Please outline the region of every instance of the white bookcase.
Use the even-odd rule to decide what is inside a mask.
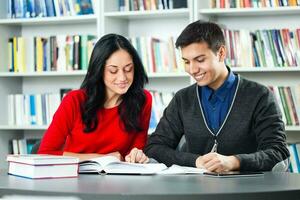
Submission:
[[[78,88],[82,81],[86,72],[85,71],[61,72],[45,72],[39,73],[35,72],[27,73],[14,73],[8,72],[8,47],[7,43],[9,38],[15,36],[22,36],[26,37],[39,36],[66,35],[74,35],[79,34],[81,35],[88,34],[100,36],[100,31],[99,22],[100,18],[99,11],[99,2],[94,0],[94,10],[95,14],[91,15],[60,17],[35,18],[17,19],[6,19],[6,5],[7,1],[3,1],[0,10],[0,32],[1,36],[0,41],[0,98],[1,96],[0,107],[1,112],[0,119],[0,169],[8,167],[6,161],[5,163],[6,156],[9,151],[9,140],[13,139],[28,138],[41,138],[44,131],[46,130],[47,126],[18,126],[8,125],[8,108],[7,95],[21,93],[25,94],[46,93],[59,93],[59,88]],[[34,52],[30,52],[31,56]]]
[[[256,30],[265,29],[279,29],[286,28],[293,29],[300,28],[300,23],[299,19],[300,15],[300,7],[286,7],[264,8],[230,8],[226,9],[210,8],[210,0],[204,1],[194,1],[195,5],[194,6],[195,10],[194,12],[195,20],[201,19],[214,21],[225,26],[226,28],[239,30],[240,29]],[[300,66],[283,68],[257,68],[244,66],[246,67],[232,67],[233,71],[234,71],[249,79],[259,82],[268,86],[294,86],[300,84]],[[287,138],[289,142],[300,142],[300,126],[287,126],[286,128]]]
[[[118,11],[118,0],[94,0],[94,6],[95,14],[86,16],[38,18],[22,19],[6,19],[6,1],[3,1],[0,11],[0,95],[0,108],[1,112],[0,119],[0,169],[7,167],[5,159],[8,152],[10,139],[27,138],[40,138],[48,126],[10,126],[7,119],[8,111],[7,94],[25,93],[58,92],[60,88],[78,88],[84,77],[86,71],[62,72],[24,73],[15,73],[7,72],[8,58],[7,42],[9,37],[16,36],[46,36],[64,34],[72,35],[79,34],[92,34],[100,37],[107,33],[117,33],[129,37],[148,36],[161,38],[173,36],[177,37],[187,24],[198,19],[210,19],[223,24],[232,29],[243,29],[241,28],[253,29],[284,28],[282,27],[296,28],[300,27],[300,8],[236,9],[209,9],[209,0],[188,0],[188,8],[168,10],[144,11],[130,11],[122,12]],[[300,84],[299,78],[300,72],[300,68],[294,68],[284,69],[280,68],[268,69],[263,70],[254,68],[237,68],[233,70],[246,77],[268,85],[282,85],[287,86]],[[150,73],[147,88],[164,92],[176,91],[184,87],[189,85],[193,82],[189,76],[184,72],[176,73]],[[292,140],[299,139],[300,128],[296,126],[291,127],[287,127],[288,138]]]

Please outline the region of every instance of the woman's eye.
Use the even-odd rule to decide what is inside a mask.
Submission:
[[[109,70],[110,73],[115,74],[117,73],[117,70]]]
[[[200,59],[202,60],[196,60],[200,63],[201,63],[205,61],[205,59]]]
[[[125,67],[124,70],[126,72],[131,72],[133,68],[134,67],[129,66],[131,67]]]

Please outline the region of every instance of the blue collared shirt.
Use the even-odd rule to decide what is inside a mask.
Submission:
[[[229,68],[229,74],[227,78],[221,86],[215,91],[207,86],[202,87],[198,86],[198,88],[201,100],[201,103],[207,124],[208,126],[214,134],[216,134],[220,128],[228,112],[232,102],[237,85],[238,78],[233,73]]]

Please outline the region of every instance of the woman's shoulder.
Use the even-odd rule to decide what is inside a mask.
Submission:
[[[144,93],[146,98],[146,101],[148,101],[152,99],[152,95],[151,94],[148,90],[144,89]]]
[[[86,94],[84,90],[82,89],[74,89],[76,90],[72,90],[67,93],[64,97],[63,99],[67,101],[77,101],[81,102],[84,101],[85,97],[86,99]]]

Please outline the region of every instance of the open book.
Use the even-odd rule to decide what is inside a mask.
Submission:
[[[173,165],[166,169],[157,173],[157,174],[166,175],[171,175],[188,174],[202,174],[206,172],[207,172],[207,170],[202,168],[198,168],[182,166],[177,165],[173,164]]]
[[[166,165],[159,163],[151,163],[145,164],[131,163],[123,162],[113,156],[102,156],[104,157],[99,157],[83,161],[79,163],[79,173],[89,173],[110,174],[137,174],[135,175],[144,174],[155,174],[167,168]]]

